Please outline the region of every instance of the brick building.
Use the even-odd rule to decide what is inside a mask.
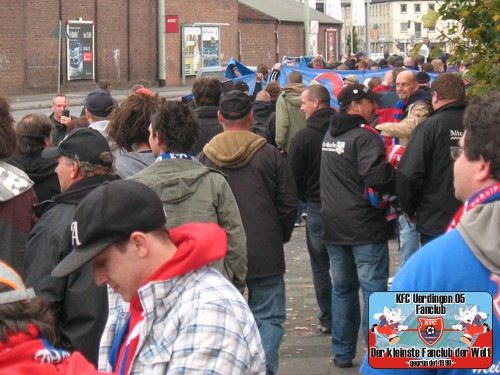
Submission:
[[[201,65],[227,61],[233,56],[249,66],[264,63],[271,65],[284,55],[293,56],[304,55],[304,40],[303,5],[291,0],[211,0],[188,2],[182,0],[116,0],[112,1],[92,0],[83,2],[78,0],[53,0],[19,1],[0,0],[0,94],[7,95],[42,92],[56,92],[59,86],[62,92],[94,88],[98,79],[109,79],[114,87],[130,87],[137,83],[156,85],[159,79],[159,45],[158,22],[174,21],[178,26],[177,30],[169,28],[164,36],[165,63],[164,68],[166,85],[178,85],[182,84],[183,66],[187,85],[191,84],[194,78],[186,69],[187,53],[193,40],[188,40],[185,31],[200,29],[204,35],[199,35],[202,51]],[[327,56],[327,38],[339,37],[342,23],[310,8],[310,19],[318,21],[317,52]],[[92,21],[92,48],[72,39],[76,34],[67,32],[67,20]],[[78,64],[91,66],[89,61],[93,61],[92,69],[86,72],[88,80],[73,74],[78,68]],[[166,13],[158,18],[158,9],[161,1]],[[205,40],[205,32],[215,32],[216,38]],[[59,38],[59,20],[62,20],[63,38]]]

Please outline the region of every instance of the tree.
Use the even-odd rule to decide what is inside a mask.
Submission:
[[[440,34],[439,38],[442,47],[447,41],[453,43],[455,47],[449,63],[463,65],[468,67],[465,73],[466,77],[471,83],[469,94],[480,95],[500,86],[500,0],[480,0],[476,1],[456,0],[444,0],[438,11],[429,10],[422,18],[424,27],[429,28],[435,27]],[[455,21],[449,29],[439,30],[436,26],[439,18],[443,21]],[[441,55],[442,51],[437,48],[436,54]],[[455,34],[457,36],[449,36]]]

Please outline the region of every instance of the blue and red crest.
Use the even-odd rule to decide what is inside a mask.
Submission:
[[[421,339],[426,345],[431,346],[435,345],[442,337],[444,325],[444,321],[443,317],[425,318],[419,316],[418,320],[420,324],[418,331],[418,333]]]

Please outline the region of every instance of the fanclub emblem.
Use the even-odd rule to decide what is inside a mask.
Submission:
[[[443,317],[427,318],[419,317],[418,320],[420,324],[418,331],[419,336],[424,343],[429,346],[433,346],[441,339],[443,332],[444,322]]]

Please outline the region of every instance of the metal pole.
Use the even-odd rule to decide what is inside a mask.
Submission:
[[[164,87],[166,83],[166,40],[165,42],[166,36],[165,13],[165,0],[158,0],[157,6],[158,10],[158,71],[159,87]]]
[[[304,0],[304,50],[304,54],[305,56],[309,55],[310,30],[310,17],[309,0]]]
[[[370,18],[369,20],[370,15],[369,8],[370,4],[370,0],[365,0],[365,28],[366,52],[366,58],[368,58],[370,54],[371,49],[370,40],[371,33],[370,32]]]
[[[61,57],[62,37],[62,20],[59,20],[59,26],[58,55],[58,74],[57,89],[57,93],[60,93],[61,79]]]

